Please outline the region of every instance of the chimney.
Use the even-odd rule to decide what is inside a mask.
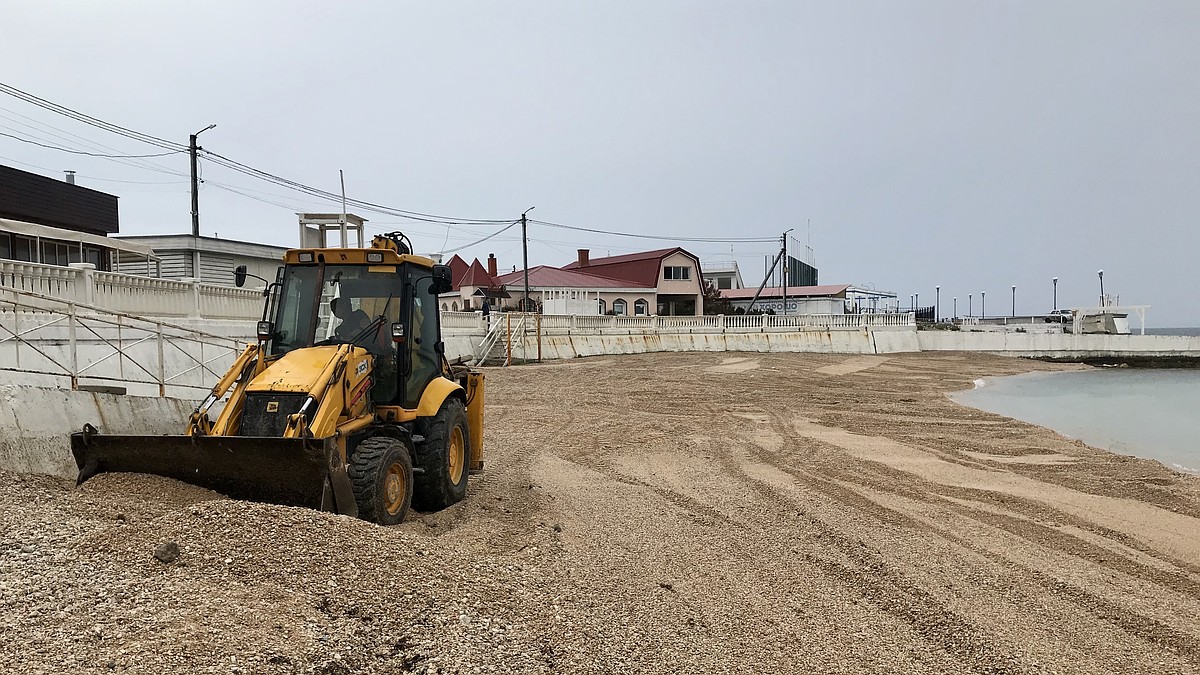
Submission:
[[[590,266],[589,257],[590,249],[577,249],[578,255],[578,266],[581,268]]]
[[[68,184],[75,185],[75,171],[71,170],[65,170],[65,180]]]
[[[487,271],[490,276],[495,277],[497,276],[497,260],[494,254],[490,253],[488,257],[487,264]]]

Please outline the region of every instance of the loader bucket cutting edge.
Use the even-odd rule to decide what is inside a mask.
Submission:
[[[100,473],[138,473],[158,475],[212,490],[236,499],[324,509],[357,517],[357,510],[349,480],[334,438],[304,439],[264,437],[194,436],[143,436],[94,434],[88,431],[71,434],[72,452],[80,472],[77,485]]]

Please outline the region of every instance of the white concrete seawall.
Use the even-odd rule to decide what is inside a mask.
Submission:
[[[117,395],[9,384],[0,385],[0,468],[18,472],[47,474],[74,479],[78,472],[70,449],[70,433],[82,430],[84,423],[90,423],[105,433],[122,434],[178,434],[183,432],[185,424],[196,402],[172,398]]]

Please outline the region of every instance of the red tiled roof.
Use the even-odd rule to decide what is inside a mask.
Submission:
[[[626,281],[637,287],[657,287],[662,260],[673,253],[682,252],[696,261],[698,278],[700,277],[699,262],[698,258],[680,247],[674,247],[637,253],[593,259],[584,267],[580,267],[578,260],[565,266],[564,270],[582,271],[588,274]]]
[[[495,281],[486,271],[478,259],[475,259],[467,271],[459,281],[457,286],[460,288],[464,286],[485,287],[491,287],[496,285]]]
[[[453,290],[460,290],[459,280],[466,274],[470,266],[456,253],[447,263],[451,270],[451,278],[453,281]]]
[[[529,269],[529,283],[531,287],[548,288],[618,288],[649,287],[627,281],[548,266],[540,265]],[[496,282],[513,288],[523,287],[524,281],[523,269],[497,277]]]
[[[842,297],[849,287],[848,283],[843,285],[791,286],[787,288],[787,297]],[[728,289],[720,291],[723,298],[730,299],[749,299],[755,296],[757,288],[745,288],[741,289]],[[777,298],[782,297],[782,287],[766,287],[761,291],[760,298]]]

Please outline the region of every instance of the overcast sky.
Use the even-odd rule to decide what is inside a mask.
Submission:
[[[515,218],[532,205],[532,217],[577,226],[663,236],[775,237],[788,228],[813,245],[822,283],[872,284],[930,305],[940,284],[943,315],[986,290],[989,314],[1010,311],[1015,283],[1017,313],[1049,311],[1057,275],[1059,307],[1095,304],[1101,267],[1106,289],[1127,304],[1150,304],[1150,326],[1200,326],[1200,233],[1200,38],[1200,2],[897,2],[388,2],[258,2],[9,2],[4,10],[3,82],[98,118],[181,143],[209,123],[200,145],[240,162],[336,193],[342,168],[350,196],[404,209],[469,218]],[[120,196],[122,234],[190,232],[186,154],[154,159],[150,167],[67,154],[0,137],[0,162],[53,176],[74,168],[81,183]],[[297,211],[340,208],[205,162],[200,200],[203,234],[294,246]],[[86,150],[81,138],[131,154],[156,151],[0,94],[0,131]],[[530,226],[530,264],[565,264],[584,246],[596,257],[674,244]],[[456,248],[497,230],[496,226],[447,228],[363,212],[375,229],[403,229],[423,252]],[[737,258],[747,284],[757,285],[776,243],[683,244],[704,260]],[[465,251],[465,258],[496,253],[504,270],[521,265],[519,227]]]

